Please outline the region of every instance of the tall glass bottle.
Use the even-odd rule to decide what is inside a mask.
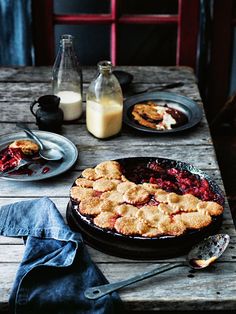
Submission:
[[[112,136],[116,134],[121,130],[122,124],[123,101],[123,97],[120,85],[116,77],[112,73],[112,65],[110,61],[102,61],[98,63],[98,73],[94,80],[90,83],[86,97],[86,123],[88,131],[98,138],[107,138]]]
[[[53,67],[52,80],[53,93],[60,98],[60,107],[63,111],[64,115],[64,120],[68,121],[77,119],[81,116],[82,112],[82,72],[78,64],[77,57],[74,50],[73,41],[73,35],[62,35],[61,37],[59,50]]]

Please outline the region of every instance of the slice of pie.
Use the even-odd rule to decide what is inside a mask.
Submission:
[[[20,139],[13,142],[0,152],[0,171],[5,172],[13,169],[19,164],[20,160],[27,158],[31,158],[37,156],[39,150],[39,146],[34,142],[30,140]]]

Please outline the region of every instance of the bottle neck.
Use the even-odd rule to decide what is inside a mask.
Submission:
[[[112,63],[109,61],[102,61],[98,63],[98,69],[101,74],[108,75],[112,73]]]
[[[62,35],[61,38],[60,42],[60,46],[62,50],[62,51],[69,50],[73,50],[73,36],[69,35]]]

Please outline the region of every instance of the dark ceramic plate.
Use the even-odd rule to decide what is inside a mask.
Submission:
[[[82,233],[85,242],[95,248],[109,254],[126,258],[137,259],[146,259],[167,258],[177,256],[185,253],[195,244],[206,237],[217,232],[221,225],[222,220],[222,216],[213,217],[211,224],[206,227],[196,230],[191,230],[180,236],[163,236],[151,238],[147,238],[139,236],[126,236],[113,231],[105,230],[93,224],[91,220],[78,212],[78,204],[71,200],[67,207],[67,221],[71,228]],[[222,206],[224,203],[224,197],[223,193],[217,184],[206,174],[192,165],[183,162],[167,159],[151,157],[135,157],[131,158],[117,159],[117,161],[122,165],[125,170],[131,167],[145,165],[149,162],[157,161],[157,162],[165,167],[170,168],[174,167],[182,170],[186,170],[207,180],[212,190],[217,196],[218,201]]]
[[[170,133],[174,133],[192,128],[194,126],[199,123],[202,118],[203,112],[201,107],[195,102],[188,98],[174,93],[166,92],[154,92],[150,93],[146,93],[139,95],[132,96],[126,99],[124,103],[124,112],[123,119],[126,124],[135,129],[144,132],[162,134]],[[184,113],[187,118],[187,123],[172,129],[168,130],[157,130],[143,126],[134,120],[132,114],[133,107],[135,104],[148,102],[149,101],[157,102],[158,104],[162,104],[167,103],[168,107],[176,109]]]

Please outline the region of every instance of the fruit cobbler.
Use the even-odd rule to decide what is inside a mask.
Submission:
[[[18,166],[19,162],[23,159],[30,158],[37,156],[39,150],[39,146],[37,144],[30,140],[21,139],[13,142],[0,152],[0,170],[1,172],[5,172],[13,169]]]
[[[99,164],[94,168],[88,168],[83,171],[81,177],[77,178],[74,185],[71,189],[70,193],[72,201],[78,205],[78,210],[80,214],[92,220],[95,225],[106,230],[114,231],[124,235],[148,237],[157,237],[165,235],[178,236],[183,234],[189,230],[194,230],[206,227],[211,223],[213,217],[221,215],[223,211],[222,202],[219,195],[214,193],[207,180],[186,170],[181,170],[177,168],[169,168],[154,162],[150,162],[145,165],[131,165],[125,169],[116,161],[106,161]]]

